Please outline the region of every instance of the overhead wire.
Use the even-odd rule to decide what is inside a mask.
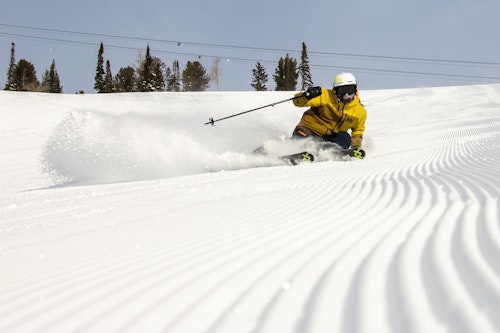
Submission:
[[[104,39],[114,39],[152,43],[172,44],[177,47],[184,46],[191,46],[221,49],[230,49],[242,51],[267,52],[274,52],[296,54],[301,54],[299,50],[279,48],[272,48],[197,42],[139,37],[120,35],[96,33],[16,25],[0,23],[0,27],[33,31],[38,33],[34,34],[5,32],[0,31],[0,35],[7,36],[72,44],[88,46],[96,46],[96,42],[40,36],[40,33],[59,34],[66,34],[84,37],[90,37]],[[308,51],[308,56],[345,57],[350,59],[357,58],[382,61],[412,62],[456,66],[475,66],[500,67],[500,62],[494,62],[429,58],[425,58],[363,54],[316,51]],[[389,74],[418,75],[434,77],[445,77],[453,79],[490,80],[500,81],[500,77],[491,76],[452,74],[422,71],[401,70],[382,68],[370,68],[350,66],[341,66],[345,69]],[[152,52],[182,56],[229,59],[235,61],[269,63],[277,63],[275,61],[245,57],[186,52],[157,49],[151,49]],[[140,50],[136,47],[106,44],[107,48],[123,50]],[[340,68],[340,66],[309,63],[311,68],[328,69]]]
[[[48,32],[53,33],[61,33],[104,38],[110,38],[148,42],[153,42],[166,43],[179,45],[188,45],[209,47],[237,49],[257,51],[287,52],[292,53],[300,53],[301,51],[294,49],[275,48],[235,45],[211,43],[192,42],[186,41],[151,38],[127,36],[123,35],[105,34],[100,33],[80,32],[67,30],[43,28],[24,26],[5,24],[0,24],[0,26],[14,28]],[[309,51],[308,55],[332,56],[355,57],[374,59],[380,59],[397,60],[431,62],[441,63],[464,64],[469,65],[471,64],[493,66],[500,66],[500,62],[493,62],[449,59],[429,58],[406,57],[398,56],[375,55],[371,54],[344,53],[320,51]]]

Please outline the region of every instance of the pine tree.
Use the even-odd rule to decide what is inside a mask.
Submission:
[[[36,91],[39,86],[39,82],[37,78],[35,69],[33,64],[28,61],[22,58],[15,67],[15,86],[19,88],[16,90],[25,91]]]
[[[134,68],[130,66],[124,68],[122,67],[119,71],[117,75],[115,75],[114,81],[114,85],[117,92],[132,92],[136,91],[136,85],[137,79],[136,72]]]
[[[43,92],[49,92],[50,87],[49,78],[50,74],[49,70],[46,70],[42,76],[42,81],[40,84],[40,91]]]
[[[150,48],[148,44],[146,51],[146,54],[144,59],[141,64],[138,75],[138,90],[142,92],[147,92],[154,91],[154,86],[152,70],[153,66],[153,60],[150,53]]]
[[[183,89],[185,91],[205,91],[208,87],[210,82],[210,78],[205,69],[201,63],[197,61],[192,62],[188,61],[186,67],[182,73]]]
[[[51,66],[50,74],[52,79],[51,82],[51,92],[54,93],[62,93],[63,91],[63,87],[61,84],[59,76],[57,71],[55,67],[55,60],[54,60],[52,65]]]
[[[113,77],[112,75],[110,62],[108,59],[106,62],[106,69],[105,74],[103,91],[101,92],[107,93],[111,93],[115,92],[115,89],[113,81]]]
[[[168,68],[167,67],[166,74],[166,89],[167,91],[178,92],[180,91],[181,84],[180,79],[181,81],[181,77],[179,63],[176,59],[173,63],[173,65],[172,69]]]
[[[252,81],[251,86],[257,91],[267,91],[268,89],[266,85],[266,84],[268,80],[268,76],[266,72],[264,67],[259,63],[261,62],[257,62],[256,66],[252,71]]]
[[[102,41],[98,52],[97,68],[96,69],[95,80],[94,89],[99,93],[105,92],[104,91],[105,81],[104,60],[103,55],[104,51],[104,47]]]
[[[166,87],[165,80],[166,65],[165,64],[160,58],[156,57],[152,57],[152,66],[151,70],[152,78],[152,83],[153,91],[164,91]]]
[[[7,73],[7,81],[4,90],[16,91],[20,88],[16,85],[16,74],[15,53],[15,44],[11,42],[11,51],[10,62],[9,67]]]
[[[305,90],[308,88],[313,86],[312,77],[310,71],[309,62],[306,45],[303,41],[302,45],[301,62],[299,69],[300,75],[302,82],[301,90]]]
[[[173,91],[173,89],[171,83],[173,76],[172,69],[169,67],[167,67],[165,75],[166,81],[166,91]]]
[[[292,91],[296,90],[297,81],[299,73],[297,67],[297,60],[291,57],[287,54],[285,58],[280,58],[278,65],[275,71],[274,79],[276,83],[276,91]]]
[[[62,93],[62,85],[61,87],[59,76],[57,72],[55,63],[55,59],[54,58],[50,67],[50,70],[46,70],[44,74],[42,76],[42,82],[40,86],[40,90],[43,92],[52,93]]]

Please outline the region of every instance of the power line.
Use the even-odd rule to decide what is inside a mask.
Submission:
[[[434,76],[454,78],[473,79],[479,79],[496,80],[496,81],[500,80],[500,77],[477,76],[471,75],[450,74],[442,73],[423,72],[415,71],[392,70],[384,69],[363,68],[357,67],[341,67],[348,70],[366,71],[400,74],[411,74],[415,75]],[[340,68],[335,66],[321,65],[315,65],[315,67],[319,67]]]
[[[0,24],[0,26],[11,28],[23,29],[55,33],[60,33],[94,37],[105,38],[109,38],[147,42],[156,42],[161,43],[176,44],[177,46],[186,45],[221,48],[248,50],[255,51],[299,53],[302,51],[291,49],[271,48],[236,45],[194,42],[175,40],[160,39],[107,34],[71,31],[69,30],[53,29],[25,26],[5,24]],[[415,61],[426,62],[472,65],[500,66],[500,62],[491,62],[479,61],[426,58],[391,56],[367,54],[343,53],[319,51],[308,51],[308,55],[331,56],[354,57],[363,58],[385,60]]]
[[[184,42],[159,39],[154,39],[116,35],[102,34],[53,29],[38,28],[23,26],[0,24],[0,26],[13,28],[44,31],[52,33],[60,33],[103,38],[111,38],[149,42],[173,43],[177,46],[186,45],[191,45],[221,48],[228,48],[258,51],[286,52],[291,53],[300,51],[294,50],[255,47],[204,43]],[[316,64],[310,64],[310,68],[331,69],[337,69],[381,73],[387,75],[395,74],[406,75],[417,75],[431,77],[446,77],[452,79],[481,80],[489,80],[500,81],[500,77],[438,73],[405,70],[401,70],[370,68],[346,66],[340,66]],[[416,61],[433,62],[453,64],[486,65],[493,66],[500,65],[500,63],[489,62],[467,61],[403,57],[398,57],[341,53],[323,52],[308,52],[308,54],[327,56],[362,57],[362,58],[406,61]],[[167,50],[151,49],[151,51],[157,53],[202,58],[216,58],[227,59],[232,61],[269,63],[276,64],[276,61],[251,58],[227,56],[208,54],[173,51]],[[0,32],[0,35],[72,44],[96,47],[97,43],[81,41],[14,33],[4,32]],[[107,48],[123,50],[140,50],[140,48],[134,47],[105,44]]]

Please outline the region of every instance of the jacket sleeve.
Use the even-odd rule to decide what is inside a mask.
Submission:
[[[308,101],[307,98],[303,97],[303,92],[300,92],[294,95],[293,104],[296,106],[301,107],[306,106]]]
[[[359,120],[355,127],[353,128],[352,129],[352,136],[351,147],[361,147],[363,142],[363,134],[365,129],[366,111],[363,107],[363,115]]]
[[[302,107],[308,106],[313,107],[317,107],[322,105],[326,102],[324,100],[328,94],[328,90],[326,88],[322,88],[322,94],[309,100],[307,98],[303,97],[302,98],[303,92],[298,92],[300,93],[295,94],[295,97],[299,97],[292,100],[295,106]]]

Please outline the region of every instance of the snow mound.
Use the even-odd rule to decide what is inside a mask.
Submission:
[[[250,154],[267,138],[268,144],[284,142],[284,135],[273,132],[269,125],[262,122],[254,123],[252,127],[260,127],[260,138],[256,138],[254,147],[250,144],[247,138],[242,137],[242,142],[237,142],[242,132],[233,137],[239,128],[230,128],[220,133],[207,126],[202,126],[199,117],[194,118],[197,112],[185,107],[181,112],[174,106],[160,113],[155,109],[144,111],[113,111],[113,108],[93,109],[77,109],[70,112],[56,127],[44,146],[40,158],[40,169],[50,176],[55,183],[74,182],[90,182],[94,183],[157,179],[193,174],[226,170],[232,170],[280,164],[276,159]],[[288,147],[288,151],[293,152],[293,148]]]

